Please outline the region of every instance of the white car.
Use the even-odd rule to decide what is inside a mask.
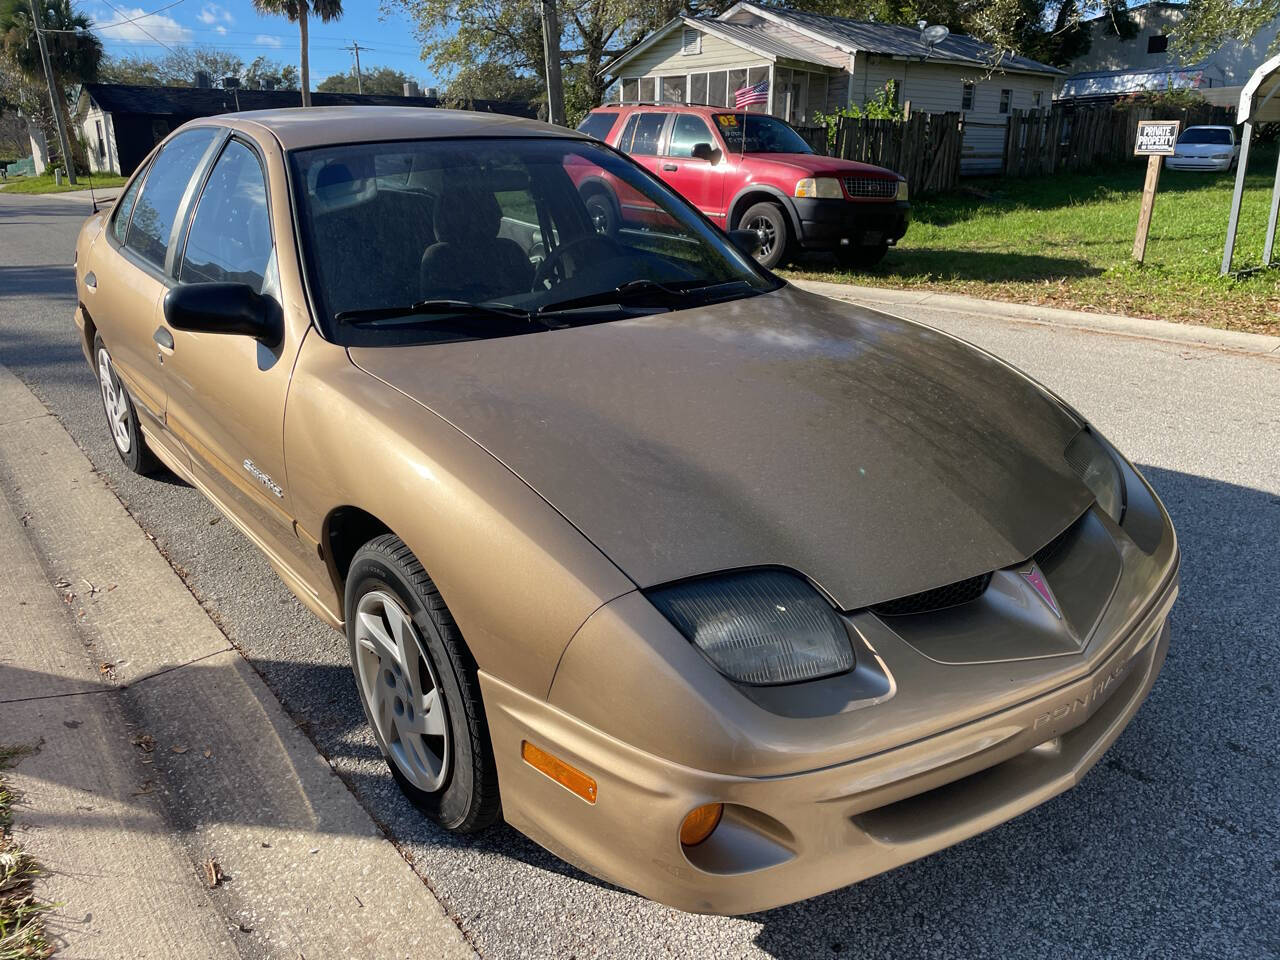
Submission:
[[[1202,125],[1187,127],[1178,138],[1173,155],[1165,158],[1165,168],[1173,170],[1190,170],[1227,171],[1233,169],[1238,161],[1240,149],[1233,127]]]

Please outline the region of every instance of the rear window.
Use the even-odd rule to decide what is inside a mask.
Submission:
[[[599,111],[588,114],[577,127],[577,131],[600,140],[606,140],[614,125],[618,116],[617,112],[607,111]]]

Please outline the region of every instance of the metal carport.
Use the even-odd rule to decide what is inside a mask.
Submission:
[[[1225,275],[1230,272],[1245,181],[1251,139],[1254,125],[1258,123],[1280,121],[1280,97],[1275,96],[1280,89],[1280,54],[1259,66],[1242,89],[1238,106],[1237,123],[1243,123],[1244,130],[1220,274]],[[1271,265],[1278,215],[1280,211],[1280,161],[1278,161],[1275,181],[1273,187],[1268,225],[1262,261],[1265,268]]]

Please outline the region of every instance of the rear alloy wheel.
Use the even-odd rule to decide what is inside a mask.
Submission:
[[[115,447],[123,463],[134,473],[145,475],[155,472],[161,465],[148,447],[139,427],[136,409],[124,385],[117,374],[109,352],[99,335],[94,338],[94,354],[102,402],[108,425]]]
[[[762,266],[771,269],[781,263],[788,252],[789,240],[785,213],[779,205],[771,202],[761,202],[750,207],[743,214],[738,223],[738,229],[750,230],[756,233],[759,239],[759,246],[754,257]]]
[[[494,822],[500,811],[496,770],[481,698],[476,665],[434,584],[405,543],[389,533],[363,546],[352,560],[346,586],[347,633],[354,676],[365,715],[396,782],[409,799],[438,824],[457,833],[475,832]]]
[[[888,250],[888,244],[883,244],[863,246],[844,246],[836,248],[835,257],[840,266],[849,269],[868,269],[880,263],[886,255]]]

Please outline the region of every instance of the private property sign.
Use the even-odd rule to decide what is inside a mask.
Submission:
[[[1134,154],[1140,156],[1173,156],[1181,121],[1138,121],[1137,133]]]

